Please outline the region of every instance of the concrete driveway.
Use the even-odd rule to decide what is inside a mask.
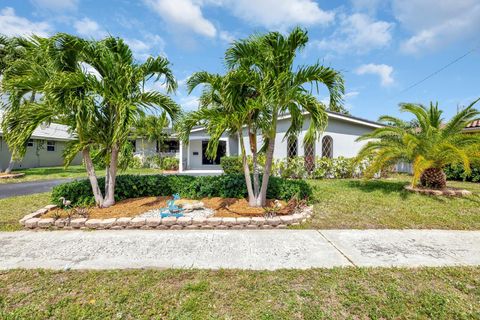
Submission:
[[[258,270],[324,268],[352,266],[408,267],[431,266],[480,265],[480,231],[404,230],[231,230],[224,231],[216,230],[185,231],[125,230],[119,231],[107,230],[89,232],[81,231],[5,232],[0,234],[0,269],[23,268],[82,269],[153,268],[190,268],[213,269],[225,268]]]

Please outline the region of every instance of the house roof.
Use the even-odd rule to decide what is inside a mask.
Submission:
[[[476,119],[478,120],[475,120],[467,125],[465,129],[466,131],[471,130],[480,130],[480,119]]]
[[[69,132],[67,126],[55,123],[53,123],[43,126],[43,125],[35,129],[33,133],[31,138],[34,139],[51,140],[66,141],[73,140],[74,136]],[[4,133],[0,127],[0,137]],[[0,121],[2,117],[2,112],[0,110]]]
[[[326,111],[327,114],[329,118],[344,120],[345,121],[359,124],[374,128],[378,128],[386,126],[385,125],[378,122],[373,121],[358,117],[330,111]],[[192,129],[191,132],[201,131],[204,130],[204,126],[197,126]],[[290,114],[286,114],[282,116],[278,119],[287,119],[291,117],[291,115]],[[303,115],[308,115],[309,113],[304,111]]]

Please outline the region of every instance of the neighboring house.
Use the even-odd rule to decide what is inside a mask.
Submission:
[[[480,133],[480,119],[476,120],[467,125],[465,129],[464,130],[465,133]]]
[[[164,131],[165,135],[169,137],[165,139],[160,143],[159,141],[150,141],[144,138],[140,137],[130,140],[133,147],[133,152],[135,156],[142,158],[159,155],[162,157],[179,157],[179,142],[173,133],[171,128],[165,128]]]
[[[355,140],[362,135],[384,125],[368,120],[333,112],[328,112],[328,123],[327,127],[323,133],[315,143],[310,145],[304,145],[303,140],[310,122],[310,115],[306,112],[303,129],[296,139],[285,139],[285,134],[290,124],[290,116],[286,115],[278,120],[274,159],[282,159],[288,157],[300,156],[311,157],[322,156],[331,158],[335,158],[340,156],[349,157],[355,157],[365,142],[356,142]],[[216,159],[212,160],[205,156],[205,152],[209,141],[209,137],[205,129],[201,127],[192,130],[189,139],[188,145],[180,143],[179,153],[180,163],[180,171],[195,170],[221,170],[220,163],[220,158],[224,156],[235,156],[240,155],[240,145],[237,137],[224,134],[221,139],[218,150]],[[248,138],[245,131],[243,137],[248,152]],[[260,146],[262,142],[260,136],[258,142]]]
[[[64,164],[64,160],[62,155],[68,141],[73,139],[71,135],[67,132],[67,127],[63,125],[52,123],[52,124],[38,128],[34,132],[27,144],[27,150],[24,158],[20,161],[16,162],[14,168],[17,169],[24,168],[43,167],[60,166]],[[0,168],[5,169],[8,165],[10,160],[11,154],[4,139],[2,130],[0,128]],[[82,160],[79,153],[72,162],[72,164],[81,164]]]

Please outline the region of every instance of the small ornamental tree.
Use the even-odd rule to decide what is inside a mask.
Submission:
[[[480,158],[480,136],[462,133],[463,128],[480,114],[473,106],[480,99],[477,99],[464,109],[455,115],[446,123],[442,117],[442,110],[438,109],[438,104],[431,103],[428,108],[422,105],[405,103],[400,105],[400,110],[414,115],[415,121],[407,123],[400,119],[389,116],[383,116],[378,120],[391,125],[373,131],[362,136],[356,141],[368,141],[359,153],[358,160],[372,158],[367,169],[367,177],[371,177],[378,171],[392,166],[401,161],[413,163],[413,170],[412,187],[419,183],[423,186],[433,188],[446,188],[445,166],[452,164],[460,164],[468,175],[471,171],[470,164],[472,160]]]

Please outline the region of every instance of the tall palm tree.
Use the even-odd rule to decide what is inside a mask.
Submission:
[[[70,142],[64,155],[67,165],[79,151],[82,154],[97,206],[108,207],[115,203],[114,195],[119,153],[128,142],[135,121],[144,115],[146,110],[164,110],[174,119],[181,108],[168,96],[157,92],[144,90],[144,83],[152,78],[156,81],[163,76],[168,92],[174,91],[177,85],[169,66],[168,60],[162,57],[149,57],[142,65],[135,62],[130,48],[120,39],[109,37],[100,41],[89,41],[65,34],[59,34],[50,39],[37,38],[49,43],[43,51],[45,60],[43,64],[29,64],[21,76],[15,76],[7,81],[14,90],[22,90],[37,84],[43,96],[42,103],[34,103],[29,105],[16,120],[10,131],[12,136],[16,136],[15,145],[19,146],[21,138],[26,136],[43,122],[56,121],[66,124],[75,135],[77,140]],[[100,151],[106,162],[105,197],[99,187],[90,153],[93,148]],[[48,76],[39,78],[39,74]]]
[[[325,110],[328,108],[311,93],[314,88],[319,90],[320,85],[325,86],[329,93],[330,99],[330,107],[341,106],[344,92],[344,83],[343,78],[339,72],[331,68],[322,66],[318,63],[311,65],[294,67],[295,58],[298,51],[304,48],[308,41],[308,36],[306,31],[300,28],[295,28],[286,36],[278,32],[256,35],[246,39],[234,42],[226,53],[226,64],[231,69],[238,68],[248,70],[246,82],[255,89],[258,94],[256,101],[261,107],[261,113],[271,121],[261,128],[266,152],[266,161],[260,190],[256,197],[256,206],[264,206],[266,202],[266,194],[271,171],[277,133],[277,124],[280,116],[288,114],[291,116],[291,124],[285,135],[285,139],[298,135],[303,125],[305,112],[310,113],[310,125],[305,136],[304,143],[313,143],[326,126],[328,118]]]
[[[421,186],[436,188],[446,188],[446,176],[443,170],[447,164],[461,164],[468,175],[470,171],[470,162],[476,158],[480,158],[480,136],[463,134],[462,131],[468,123],[480,114],[473,105],[480,100],[477,99],[447,122],[442,118],[442,110],[438,109],[438,104],[431,103],[429,107],[417,104],[404,103],[400,105],[400,111],[412,113],[416,120],[409,124],[395,117],[387,116],[380,117],[379,121],[390,124],[390,126],[379,128],[358,138],[357,141],[368,141],[359,153],[358,160],[372,158],[367,169],[367,177],[371,177],[380,170],[394,165],[401,161],[413,163],[413,171],[412,186],[416,186],[420,179]]]
[[[187,84],[190,93],[197,87],[202,85],[203,89],[198,110],[185,114],[177,129],[182,140],[187,144],[190,131],[194,126],[201,125],[205,127],[210,136],[207,148],[207,155],[215,159],[221,136],[225,133],[238,136],[240,144],[241,154],[250,205],[255,205],[259,187],[257,162],[258,152],[256,144],[257,131],[263,120],[260,116],[256,98],[257,94],[253,88],[245,84],[246,73],[239,70],[232,70],[225,75],[213,74],[204,71],[195,73],[188,79]],[[244,130],[253,142],[250,149],[253,159],[253,182],[251,176],[243,135]]]

